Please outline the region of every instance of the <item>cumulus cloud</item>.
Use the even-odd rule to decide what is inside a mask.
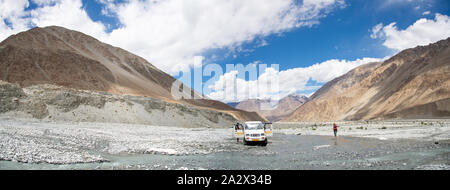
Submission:
[[[381,24],[377,25],[372,28],[372,32],[370,36],[373,38],[379,38],[385,41],[382,43],[385,47],[399,51],[404,50],[402,49],[412,48],[419,45],[427,45],[438,41],[450,37],[450,17],[445,15],[435,14],[435,19],[427,19],[423,18],[418,20],[413,24],[409,26],[404,30],[398,29],[395,22],[389,24],[385,26]]]
[[[280,98],[295,92],[309,90],[315,90],[319,88],[319,86],[309,86],[307,82],[311,80],[320,83],[325,83],[348,72],[349,71],[354,68],[367,63],[383,61],[385,58],[381,59],[377,58],[363,58],[351,61],[334,59],[311,65],[313,66],[296,68],[281,71],[268,67],[256,80],[244,80],[243,77],[239,77],[239,70],[234,70],[230,71],[221,76],[213,85],[208,86],[213,92],[207,95],[210,98],[226,102],[234,102],[249,99],[257,99]],[[266,88],[274,85],[273,82],[277,84],[275,88]],[[273,83],[271,85],[266,85],[269,83]]]
[[[95,22],[91,19],[83,8],[82,0],[31,0],[37,7],[33,9],[27,9],[31,2],[27,0],[0,0],[0,41],[13,34],[27,30],[33,27],[44,27],[54,25],[62,26],[70,29],[77,30],[104,41],[108,39],[108,35],[105,31],[105,27],[103,23]]]
[[[301,6],[290,0],[182,0],[157,0],[145,1],[130,1],[126,3],[113,5],[108,12],[115,14],[124,26],[111,32],[109,42],[128,49],[148,59],[157,66],[167,72],[173,73],[193,66],[193,61],[207,50],[225,48],[233,50],[238,49],[243,44],[268,35],[284,32],[294,28],[313,25],[318,23],[318,19],[324,16],[331,7],[335,7],[336,0],[304,1]]]
[[[201,58],[206,51],[217,48],[238,49],[245,43],[251,42],[256,39],[262,42],[264,37],[273,34],[278,34],[295,28],[315,25],[334,8],[346,6],[343,0],[304,0],[302,4],[295,0],[156,0],[131,0],[117,3],[113,0],[97,0],[104,5],[100,11],[104,15],[115,17],[120,21],[120,27],[109,33],[105,32],[105,24],[93,21],[85,11],[81,0],[32,0],[38,7],[31,10],[24,10],[30,5],[28,0],[0,0],[0,41],[12,34],[37,26],[42,27],[52,25],[58,25],[83,32],[110,44],[121,47],[145,58],[161,69],[172,74],[185,69],[195,66],[195,60]]]
[[[23,15],[24,13],[24,8],[28,7],[29,6],[29,2],[26,0],[0,0],[0,16],[3,18],[9,19],[15,17],[19,17]]]
[[[39,7],[30,11],[29,11],[31,22],[34,26],[43,27],[55,25],[65,27],[71,29],[77,30],[89,35],[93,36],[103,41],[107,40],[108,36],[105,32],[105,26],[100,22],[95,22],[91,19],[83,8],[83,3],[79,0],[63,0],[41,1],[43,0],[35,1],[39,5]]]
[[[383,25],[384,24],[380,23],[378,24],[372,28],[370,37],[374,39],[375,39],[381,36],[382,34],[381,29],[383,29]]]
[[[0,0],[0,40],[2,40],[11,35],[27,29],[28,29],[27,23],[29,23],[22,17],[26,17],[26,13],[24,9],[28,7],[30,3],[26,0]]]
[[[233,52],[240,52],[244,43],[257,42],[256,48],[269,44],[264,38],[269,35],[282,33],[300,27],[309,27],[320,23],[320,19],[324,17],[336,8],[342,8],[346,6],[344,0],[305,0],[301,2],[294,0],[150,0],[130,0],[118,3],[113,0],[96,0],[104,5],[99,11],[104,15],[110,17],[116,17],[120,23],[120,27],[108,33],[104,23],[93,21],[84,9],[82,0],[32,0],[37,7],[29,10],[30,0],[0,0],[0,41],[8,36],[31,28],[35,26],[43,27],[53,25],[57,25],[80,31],[107,43],[126,49],[145,58],[164,71],[173,74],[191,67],[197,67],[202,66],[198,60],[204,60],[203,54],[209,50],[225,48]],[[233,78],[239,86],[246,86],[250,88],[258,83],[266,83],[274,78],[279,78],[279,89],[267,89],[260,91],[252,91],[240,92],[238,96],[250,94],[246,97],[256,97],[265,98],[296,91],[318,88],[307,86],[308,80],[313,80],[321,83],[343,74],[352,68],[367,62],[372,62],[377,60],[365,58],[357,61],[331,60],[305,68],[299,68],[281,71],[270,68],[266,69],[259,77],[248,81],[238,78],[239,72],[233,71],[224,74],[210,87],[213,91],[209,96],[221,100],[221,95],[231,94],[220,86]]]

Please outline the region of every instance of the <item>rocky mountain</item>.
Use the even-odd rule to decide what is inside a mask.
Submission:
[[[237,109],[243,110],[251,112],[256,112],[262,115],[271,121],[278,121],[288,116],[299,107],[309,100],[307,97],[303,95],[292,94],[283,98],[278,101],[274,101],[274,103],[271,103],[271,100],[265,99],[262,100],[258,99],[251,99],[239,102],[231,103],[227,103]]]
[[[229,114],[238,120],[264,120],[259,114],[237,110],[221,102],[208,99],[183,100],[175,100],[171,94],[172,84],[176,79],[160,70],[142,58],[120,48],[103,43],[92,37],[79,32],[56,26],[41,28],[35,28],[9,37],[0,44],[0,80],[17,84],[22,88],[29,87],[35,85],[49,84],[72,89],[84,90],[122,95],[141,96],[161,100],[165,102],[192,106],[203,109],[208,109]],[[192,94],[199,94],[191,89],[187,89]]]
[[[164,126],[173,126],[193,128],[198,127],[209,127],[222,128],[225,126],[230,126],[237,120],[230,114],[188,105],[167,102],[158,99],[141,96],[135,96],[123,95],[85,90],[80,90],[53,85],[45,84],[34,85],[22,88],[16,84],[5,82],[0,80],[0,117],[14,117],[39,119],[49,121],[80,122],[121,123],[134,124],[140,124]]]
[[[230,102],[225,104],[229,105],[231,107],[235,108],[236,106],[237,105],[241,102]]]
[[[444,40],[425,46],[420,46],[403,51],[383,62],[366,64],[356,68],[345,74],[327,83],[309,98],[311,99],[282,121],[320,121],[343,120],[356,120],[402,118],[450,118],[450,38]]]

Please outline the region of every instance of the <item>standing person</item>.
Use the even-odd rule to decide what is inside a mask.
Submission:
[[[239,124],[238,122],[235,126],[235,131],[239,130],[240,129]],[[239,138],[237,138],[237,142],[239,142]]]
[[[335,138],[337,135],[338,126],[334,123],[333,124],[333,129]]]

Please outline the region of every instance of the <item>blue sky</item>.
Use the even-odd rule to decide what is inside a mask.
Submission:
[[[280,70],[284,70],[301,67],[306,67],[332,59],[354,60],[365,57],[382,58],[393,55],[399,51],[383,46],[383,39],[372,39],[370,30],[376,25],[380,23],[388,24],[393,22],[397,23],[398,28],[405,29],[421,18],[433,19],[435,13],[440,13],[445,15],[449,15],[450,1],[444,1],[395,2],[382,6],[387,1],[379,0],[370,1],[360,0],[355,1],[346,1],[347,7],[335,10],[324,18],[320,19],[320,23],[311,27],[300,28],[281,34],[274,34],[263,39],[269,44],[263,47],[253,48],[260,42],[249,43],[243,46],[252,50],[252,52],[237,53],[237,57],[230,56],[211,61],[222,65],[227,64],[235,64],[239,63],[246,64],[256,61],[268,64],[280,64]],[[309,80],[307,86],[320,86],[324,84],[313,80]],[[301,90],[296,93],[309,94],[316,90]],[[220,54],[225,54],[226,50],[221,51],[217,50]],[[422,14],[427,11],[431,12],[426,15]]]
[[[193,87],[194,83],[180,78],[180,72],[192,70],[199,67],[195,60],[203,59],[203,66],[216,63],[225,70],[215,77],[213,83],[215,87],[194,88],[212,98],[223,101],[238,101],[243,99],[227,99],[224,95],[237,92],[228,92],[222,85],[223,81],[241,79],[242,85],[252,85],[250,78],[225,72],[226,64],[279,64],[279,71],[263,77],[263,73],[258,73],[257,81],[264,81],[265,77],[280,77],[281,85],[277,92],[262,92],[247,98],[269,98],[274,94],[285,95],[293,92],[305,94],[311,94],[326,82],[345,73],[355,67],[368,62],[380,61],[404,49],[427,44],[449,37],[450,25],[450,1],[446,0],[263,0],[230,1],[212,0],[63,0],[5,0],[0,7],[0,41],[12,34],[38,26],[58,25],[83,32],[103,41],[125,49],[143,57],[159,68]],[[211,77],[203,77],[203,83]]]
[[[342,9],[336,10],[326,17],[320,20],[320,24],[315,25],[309,28],[301,28],[278,35],[275,34],[265,38],[269,45],[255,49],[250,53],[242,53],[236,58],[230,57],[218,61],[218,63],[241,63],[245,64],[258,60],[268,64],[275,63],[280,65],[280,69],[283,70],[302,66],[304,67],[331,59],[343,59],[352,60],[364,57],[383,57],[391,55],[397,52],[382,45],[383,40],[370,38],[370,31],[372,27],[380,23],[388,24],[393,22],[397,23],[398,27],[404,29],[420,18],[427,18],[432,19],[435,13],[439,13],[449,15],[450,7],[450,1],[435,1],[434,6],[421,8],[416,10],[415,7],[422,5],[421,3],[399,3],[391,5],[387,7],[380,7],[382,0],[374,1],[356,0],[358,1],[348,1],[348,6]],[[430,11],[430,15],[421,15],[426,11]],[[256,44],[250,43],[245,46],[253,47]]]

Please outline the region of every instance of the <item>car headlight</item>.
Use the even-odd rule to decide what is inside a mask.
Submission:
[[[247,136],[249,136],[249,134],[244,135]]]
[[[265,134],[266,133],[261,133],[261,136],[264,136]]]

